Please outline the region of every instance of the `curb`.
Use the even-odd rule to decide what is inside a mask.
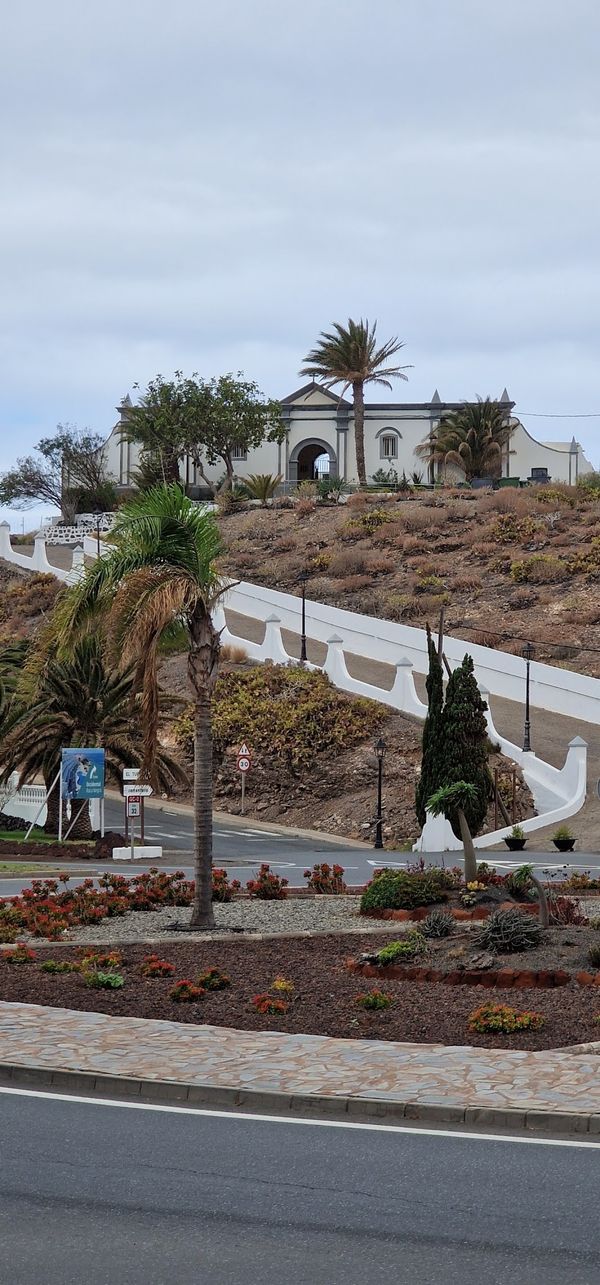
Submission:
[[[146,1102],[165,1103],[220,1109],[245,1109],[250,1113],[270,1113],[282,1116],[312,1116],[359,1122],[377,1121],[392,1124],[405,1121],[489,1127],[506,1130],[523,1129],[532,1132],[589,1134],[600,1141],[600,1113],[532,1110],[505,1107],[501,1108],[383,1100],[379,1098],[334,1096],[302,1093],[291,1094],[274,1090],[257,1090],[169,1081],[147,1080],[77,1070],[55,1069],[0,1062],[0,1082],[17,1086],[64,1090],[92,1097],[109,1093],[128,1099],[137,1098]]]

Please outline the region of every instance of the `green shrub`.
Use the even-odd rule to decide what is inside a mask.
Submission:
[[[477,945],[496,953],[510,953],[530,950],[538,945],[542,936],[542,929],[538,920],[531,915],[516,909],[499,910],[491,914],[476,935]]]
[[[497,543],[504,544],[519,542],[531,538],[541,531],[545,530],[544,522],[539,519],[535,519],[529,516],[519,517],[515,514],[508,512],[499,515],[489,531],[489,537]]]
[[[81,974],[86,985],[92,988],[103,989],[118,989],[123,987],[124,983],[124,978],[121,974],[114,972],[97,971],[92,969]]]
[[[510,567],[511,578],[517,583],[531,583],[535,584],[554,583],[564,580],[569,574],[569,567],[567,563],[555,557],[539,554],[535,554],[530,557],[519,561],[513,562]]]
[[[471,1013],[468,1022],[469,1030],[481,1033],[489,1032],[510,1034],[529,1029],[538,1029],[543,1026],[545,1020],[542,1014],[527,1010],[521,1011],[510,1006],[491,1002],[487,1002]]]
[[[367,1010],[373,1011],[387,1009],[393,1002],[393,997],[376,988],[369,992],[362,993],[356,996],[356,1003]]]
[[[384,870],[381,874],[376,875],[365,889],[361,897],[360,909],[363,914],[375,909],[410,909],[446,900],[446,894],[441,888],[438,880],[427,875],[413,874],[401,871]]]
[[[376,732],[381,720],[381,709],[376,703],[363,698],[349,697],[337,690],[323,673],[279,665],[261,665],[220,676],[216,684],[213,705],[213,736],[216,759],[220,758],[228,748],[246,741],[255,753],[263,751],[272,759],[283,759],[293,770],[312,763],[317,754],[335,752],[360,743]],[[175,721],[175,735],[179,746],[191,755],[193,746],[193,723],[191,712],[187,711]]]
[[[403,959],[412,959],[425,952],[426,943],[422,935],[418,930],[413,930],[403,939],[394,941],[380,949],[377,954],[378,963],[385,966]]]

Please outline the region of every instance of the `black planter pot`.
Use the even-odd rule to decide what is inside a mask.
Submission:
[[[519,838],[505,837],[504,841],[509,850],[514,851],[522,851],[525,847],[527,840],[526,838]]]
[[[560,852],[569,852],[573,851],[576,840],[574,838],[554,839],[553,843],[556,849]]]

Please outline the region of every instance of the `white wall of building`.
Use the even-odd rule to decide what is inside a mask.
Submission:
[[[281,401],[288,433],[282,443],[264,443],[234,464],[239,479],[254,473],[280,474],[292,486],[298,479],[297,457],[302,445],[322,443],[331,458],[331,470],[351,484],[357,481],[352,403],[313,385],[309,385]],[[416,448],[438,424],[442,413],[452,407],[435,396],[430,403],[367,403],[365,410],[365,451],[367,475],[370,479],[380,469],[394,468],[399,476],[419,470],[427,481],[427,467],[416,453]],[[510,443],[510,452],[503,464],[503,474],[525,480],[531,475],[532,468],[545,468],[552,480],[573,483],[592,467],[577,443],[544,443],[536,440],[518,419]],[[108,472],[120,485],[127,485],[139,463],[139,448],[122,440],[119,421],[109,436],[103,449]],[[181,467],[182,480],[202,486],[202,480],[189,462]],[[395,437],[398,454],[388,459],[382,452],[383,435]],[[224,464],[204,467],[210,483],[216,483],[224,474]],[[119,409],[121,417],[127,414],[127,398]],[[512,404],[506,399],[507,415],[512,412]]]

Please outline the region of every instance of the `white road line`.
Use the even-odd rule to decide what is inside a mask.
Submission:
[[[396,1125],[387,1125],[348,1121],[265,1115],[247,1112],[214,1110],[208,1109],[90,1097],[0,1086],[0,1094],[29,1097],[88,1105],[159,1112],[276,1124],[344,1129],[463,1139],[478,1141],[599,1150],[600,1138],[598,1143],[566,1139],[555,1139],[514,1135],[499,1135],[475,1132]]]

